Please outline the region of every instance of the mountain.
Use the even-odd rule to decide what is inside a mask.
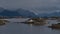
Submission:
[[[25,10],[20,8],[20,9],[15,10],[15,11],[4,9],[4,10],[0,12],[0,16],[18,16],[27,17],[31,18],[32,17],[37,17],[37,15],[36,15],[32,12],[28,10]]]
[[[60,18],[60,12],[54,12],[50,14],[48,15],[50,16],[59,16]]]
[[[59,12],[55,11],[57,12],[47,13],[40,14],[37,16],[42,17],[49,17],[56,16],[60,17],[60,12]]]
[[[19,13],[15,11],[16,12],[8,10],[4,10],[3,12],[0,12],[0,15],[3,16],[20,16],[20,14]]]
[[[34,13],[28,10],[18,9],[17,10],[18,12],[21,16],[26,17],[31,17],[29,18],[33,17],[37,17],[38,16]]]
[[[2,8],[0,8],[0,16],[10,16],[8,17],[13,16],[19,16],[31,18],[43,17],[47,17],[56,16],[60,16],[60,12],[58,11],[59,12],[55,11],[51,13],[45,13],[39,14],[37,15],[29,10],[24,9],[20,8],[16,10],[10,10]]]

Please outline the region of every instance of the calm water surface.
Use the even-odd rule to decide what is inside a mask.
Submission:
[[[21,19],[7,19],[12,22],[5,24],[7,25],[0,26],[0,34],[60,34],[60,30],[48,28],[47,26],[53,24],[54,22],[54,24],[58,22],[55,20],[47,20],[48,23],[46,25],[42,26],[35,26],[31,24],[30,25],[21,23],[13,23],[16,22],[21,22],[26,20],[28,19],[23,19],[19,18]]]

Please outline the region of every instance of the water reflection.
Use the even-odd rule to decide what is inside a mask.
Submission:
[[[37,26],[30,24],[26,24],[20,23],[16,24],[18,23],[13,23],[17,21],[18,20],[14,19],[16,21],[12,21],[10,20],[12,19],[8,20],[11,21],[9,24],[3,25],[5,26],[0,26],[0,34],[60,34],[60,30],[56,29],[47,28],[49,27],[47,26],[53,24],[57,23],[56,20],[48,20],[46,21],[50,23],[42,26]],[[19,21],[20,21],[20,20],[19,19]]]

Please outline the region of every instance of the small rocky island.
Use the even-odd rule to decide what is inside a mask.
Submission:
[[[51,26],[47,26],[54,29],[60,29],[60,23],[56,24],[52,24]]]
[[[31,18],[26,21],[22,23],[29,24],[38,25],[42,25],[46,24],[46,20],[42,18]]]

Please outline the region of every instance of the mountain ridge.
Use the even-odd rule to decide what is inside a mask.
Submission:
[[[60,18],[60,11],[56,12],[58,11],[55,11],[51,13],[44,13],[36,15],[36,14],[29,10],[27,10],[20,8],[16,10],[14,10],[14,11],[2,8],[0,8],[0,16],[19,16],[32,18],[33,16],[33,18],[40,17],[48,17],[55,16],[59,16]]]
[[[28,11],[30,10],[18,9],[15,11],[8,10],[4,9],[1,13],[0,11],[0,15],[3,16],[18,16],[27,17],[31,18],[29,17],[37,17],[37,15],[36,15],[32,12]]]

